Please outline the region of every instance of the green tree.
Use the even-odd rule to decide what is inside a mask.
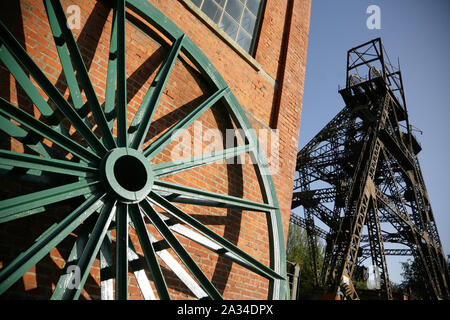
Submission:
[[[300,274],[299,299],[310,299],[315,288],[314,271],[312,267],[312,263],[306,230],[299,226],[294,224],[290,224],[287,246],[287,260],[293,263],[299,264],[300,268]],[[318,270],[320,271],[323,265],[324,253],[324,243],[316,237],[317,258]]]
[[[401,273],[403,280],[399,286],[406,292],[410,289],[412,294],[412,298],[421,300],[422,299],[428,299],[427,289],[423,277],[424,273],[420,265],[417,261],[408,259],[408,262],[402,262],[402,268],[403,272]]]
[[[394,282],[392,281],[390,282],[391,288],[393,293],[400,294],[404,293],[405,291],[402,285]]]

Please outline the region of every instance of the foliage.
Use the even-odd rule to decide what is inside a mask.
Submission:
[[[353,281],[354,287],[357,289],[362,290],[366,290],[368,289],[367,285],[367,281],[361,280],[357,280],[359,281]]]
[[[300,278],[299,299],[310,299],[315,288],[314,273],[312,266],[312,263],[306,230],[294,224],[291,224],[289,229],[287,247],[287,260],[291,262],[299,264],[300,268]],[[318,270],[320,271],[322,267],[324,258],[324,250],[325,250],[323,242],[316,237],[317,257]]]
[[[407,262],[402,262],[402,270],[403,270],[402,274],[403,280],[400,285],[403,291],[407,291],[411,290],[412,296],[413,299],[417,299],[421,300],[424,299],[428,299],[427,289],[423,277],[423,272],[418,262],[409,259]]]
[[[393,293],[401,294],[405,292],[405,290],[402,285],[403,284],[400,284],[396,283],[392,281],[390,282],[391,288]]]

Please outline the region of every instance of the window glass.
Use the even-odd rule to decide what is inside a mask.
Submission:
[[[259,16],[263,2],[263,0],[190,0],[197,6],[233,40],[246,51],[250,53],[253,49],[258,26],[261,22],[260,16]]]
[[[221,11],[220,7],[212,0],[204,0],[203,6],[202,7],[202,11],[206,13],[215,23],[218,23],[220,19],[222,9]]]
[[[261,0],[247,0],[246,6],[254,15],[258,15],[259,11],[258,13],[261,4]]]
[[[224,7],[225,1],[227,0],[216,0],[214,1],[222,7]]]
[[[242,3],[238,0],[228,0],[225,9],[225,11],[230,14],[230,16],[234,18],[237,22],[240,22],[241,17],[243,9],[243,7]]]
[[[226,14],[224,14],[221,22],[219,25],[221,29],[223,29],[234,41],[236,38],[236,37],[238,30],[238,24],[230,17]]]
[[[237,39],[237,43],[245,50],[248,52],[250,49],[252,42],[250,35],[241,28],[239,32],[239,35]]]
[[[247,9],[245,9],[244,12],[241,25],[249,34],[253,34],[255,28],[256,22],[256,17]]]

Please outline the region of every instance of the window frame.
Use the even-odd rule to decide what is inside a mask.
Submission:
[[[229,0],[224,0],[224,3],[222,7],[216,0],[211,0],[219,8],[220,12],[220,17],[217,23],[213,21],[213,20],[206,12],[202,10],[204,4],[206,0],[201,0],[199,6],[193,1],[189,1],[208,17],[214,25],[225,33],[229,38],[232,41],[240,48],[254,58],[255,54],[257,45],[259,41],[260,32],[266,3],[266,0],[261,0],[260,6],[256,15],[246,6],[246,1],[241,0],[237,0],[242,4],[243,8],[238,21],[225,10]],[[225,30],[220,27],[220,23],[221,23],[224,15],[227,15],[227,17],[237,24],[238,28],[237,29],[235,38],[231,38]],[[244,28],[242,24],[246,8],[255,18],[255,24],[253,34],[251,34]],[[250,36],[251,42],[248,50],[247,50],[237,42],[242,28],[245,33]]]

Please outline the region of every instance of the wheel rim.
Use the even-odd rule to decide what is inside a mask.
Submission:
[[[63,8],[58,1],[46,0],[45,4],[49,23],[56,41],[59,56],[72,100],[72,104],[62,96],[2,23],[0,29],[0,58],[43,116],[43,121],[28,114],[5,99],[0,98],[0,114],[1,128],[9,137],[18,139],[39,155],[34,155],[6,150],[0,151],[0,165],[7,168],[25,168],[27,175],[34,170],[66,175],[74,177],[69,183],[0,201],[0,224],[44,212],[47,206],[82,196],[83,200],[73,204],[74,208],[60,221],[46,230],[28,249],[0,270],[0,294],[2,294],[70,234],[90,218],[91,230],[79,235],[74,247],[82,247],[81,251],[72,257],[79,272],[63,273],[52,295],[52,299],[70,299],[79,297],[95,259],[99,254],[102,266],[112,266],[111,247],[111,229],[115,229],[115,291],[110,280],[101,283],[102,297],[121,299],[128,298],[128,267],[133,244],[129,237],[129,225],[135,230],[159,299],[170,299],[170,294],[161,266],[161,259],[173,269],[178,269],[177,277],[199,298],[222,299],[221,295],[174,234],[179,234],[269,280],[269,298],[278,299],[285,297],[285,258],[283,229],[276,194],[266,161],[254,132],[242,108],[218,72],[194,43],[158,10],[149,3],[141,1],[118,1],[114,8],[110,48],[116,55],[110,55],[104,109],[100,105],[77,45],[66,21]],[[147,94],[148,98],[138,110],[131,125],[127,127],[127,116],[125,58],[125,8],[138,15],[153,26],[173,43]],[[156,164],[150,162],[167,147],[177,130],[186,129],[207,110],[219,101],[224,104],[235,126],[244,132],[247,144],[190,159],[183,163],[168,162]],[[262,212],[266,214],[270,248],[270,268],[209,228],[173,203],[184,203]],[[167,80],[180,53],[184,54],[198,69],[215,92],[200,104],[191,112],[145,147],[147,134]],[[258,202],[169,182],[161,178],[232,157],[241,154],[249,154],[255,159],[254,166],[264,202]],[[164,251],[154,247],[157,242],[146,226],[150,223],[176,255],[178,261],[166,255],[166,260],[160,255]],[[75,70],[81,83],[100,137],[96,136],[86,122],[86,104],[80,99],[80,91],[74,75]],[[70,139],[55,119],[56,112],[74,127],[86,145]],[[42,143],[43,137],[73,155],[72,159],[63,159]],[[51,109],[23,71],[30,74],[56,107],[57,112]],[[141,279],[138,283],[145,298],[155,298],[150,285]],[[28,144],[22,137],[26,136],[24,128],[39,140],[36,144]],[[183,196],[183,201],[167,197],[168,193]],[[66,285],[78,276],[79,284],[75,287]],[[180,270],[178,260],[192,276]],[[174,219],[180,223],[171,225],[169,219]],[[16,121],[21,126],[16,126],[9,119]],[[113,95],[117,84],[117,98]],[[116,136],[112,133],[116,122]],[[162,209],[164,214],[159,213],[156,208]]]

